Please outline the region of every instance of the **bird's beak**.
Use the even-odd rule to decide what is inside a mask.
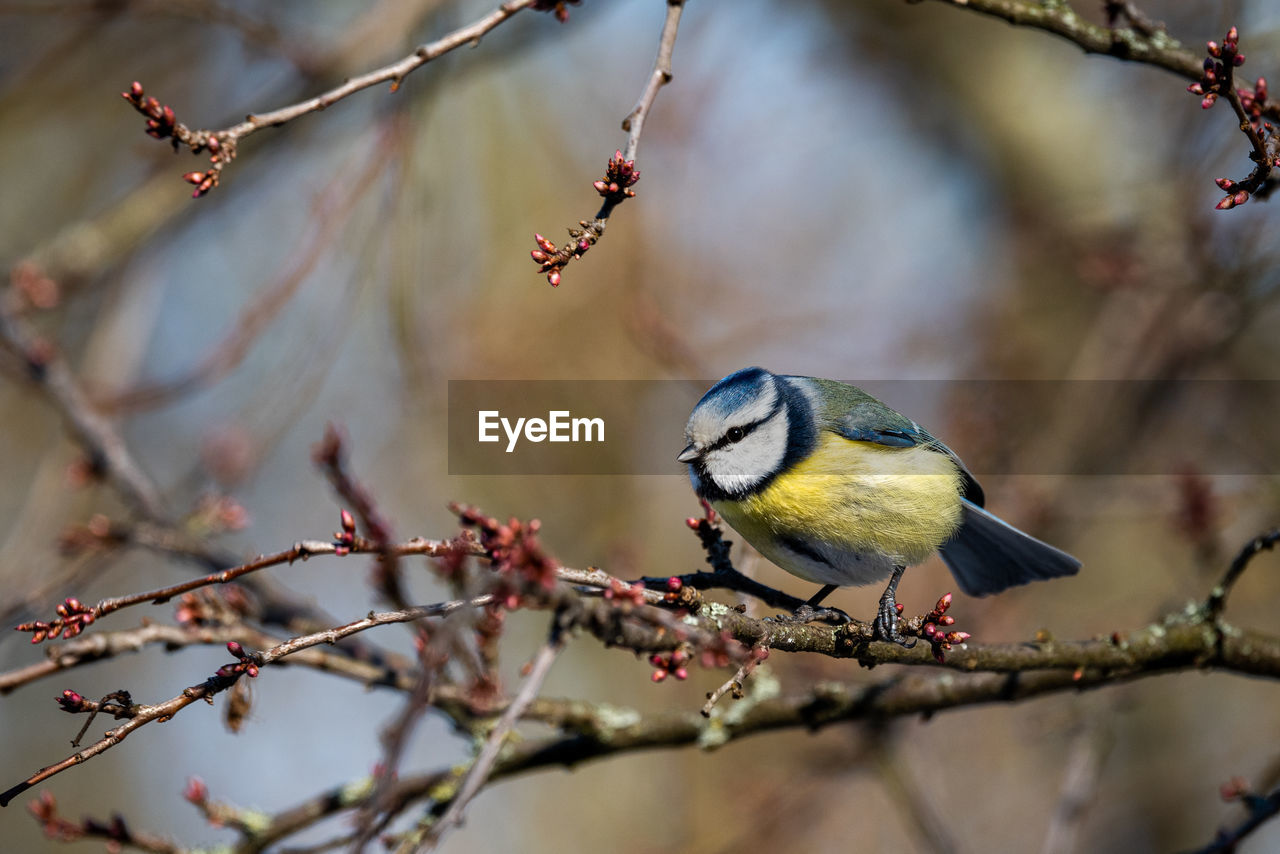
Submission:
[[[682,463],[691,463],[696,460],[700,456],[698,451],[692,443],[691,443],[683,449],[681,453],[677,456],[677,460]]]

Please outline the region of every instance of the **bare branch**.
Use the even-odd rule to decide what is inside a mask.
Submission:
[[[177,696],[160,704],[134,706],[129,721],[106,733],[99,741],[55,764],[42,769],[0,795],[0,806],[6,806],[15,796],[48,778],[96,756],[115,746],[136,730],[157,720],[167,720],[197,700],[211,701],[212,697],[234,685],[244,673],[236,672],[230,675],[216,675],[196,685],[187,688]],[[430,617],[443,616],[462,608],[479,607],[492,601],[492,596],[482,595],[469,600],[459,600],[403,610],[370,614],[366,617],[338,627],[285,641],[266,651],[251,655],[257,667],[274,663],[300,651],[321,644],[333,644],[342,639],[378,626],[415,621]]]
[[[622,122],[622,129],[629,134],[623,156],[624,160],[635,161],[644,123],[660,89],[672,80],[672,56],[685,0],[667,0],[667,12],[659,42],[655,64],[648,81],[634,108]]]
[[[1203,609],[1208,619],[1215,620],[1221,614],[1230,591],[1256,555],[1263,551],[1273,549],[1280,540],[1280,528],[1276,528],[1255,538],[1245,545],[1233,560],[1220,582],[1214,588],[1204,604]]]

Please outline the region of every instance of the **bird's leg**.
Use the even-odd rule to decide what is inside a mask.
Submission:
[[[896,588],[905,569],[903,565],[895,565],[888,584],[879,602],[878,612],[873,624],[873,631],[876,639],[892,642],[907,648],[913,647],[917,641],[904,636],[897,630],[898,616],[896,597]]]
[[[790,614],[779,615],[773,619],[778,622],[789,622],[804,623],[819,621],[840,624],[851,622],[851,618],[846,613],[839,609],[818,607],[825,598],[838,588],[838,585],[825,585],[813,596]]]

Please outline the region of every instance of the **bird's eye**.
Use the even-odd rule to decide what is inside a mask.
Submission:
[[[736,443],[745,438],[746,432],[742,427],[732,427],[726,432],[726,437],[731,443]]]

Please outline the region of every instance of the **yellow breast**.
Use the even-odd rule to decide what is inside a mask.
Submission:
[[[784,537],[822,543],[833,549],[854,554],[887,556],[908,566],[922,561],[955,532],[961,522],[960,475],[955,463],[945,454],[921,448],[894,448],[850,440],[823,430],[816,451],[790,471],[780,475],[759,494],[734,502],[717,502],[717,507],[732,526],[769,557],[773,557],[770,541]]]

